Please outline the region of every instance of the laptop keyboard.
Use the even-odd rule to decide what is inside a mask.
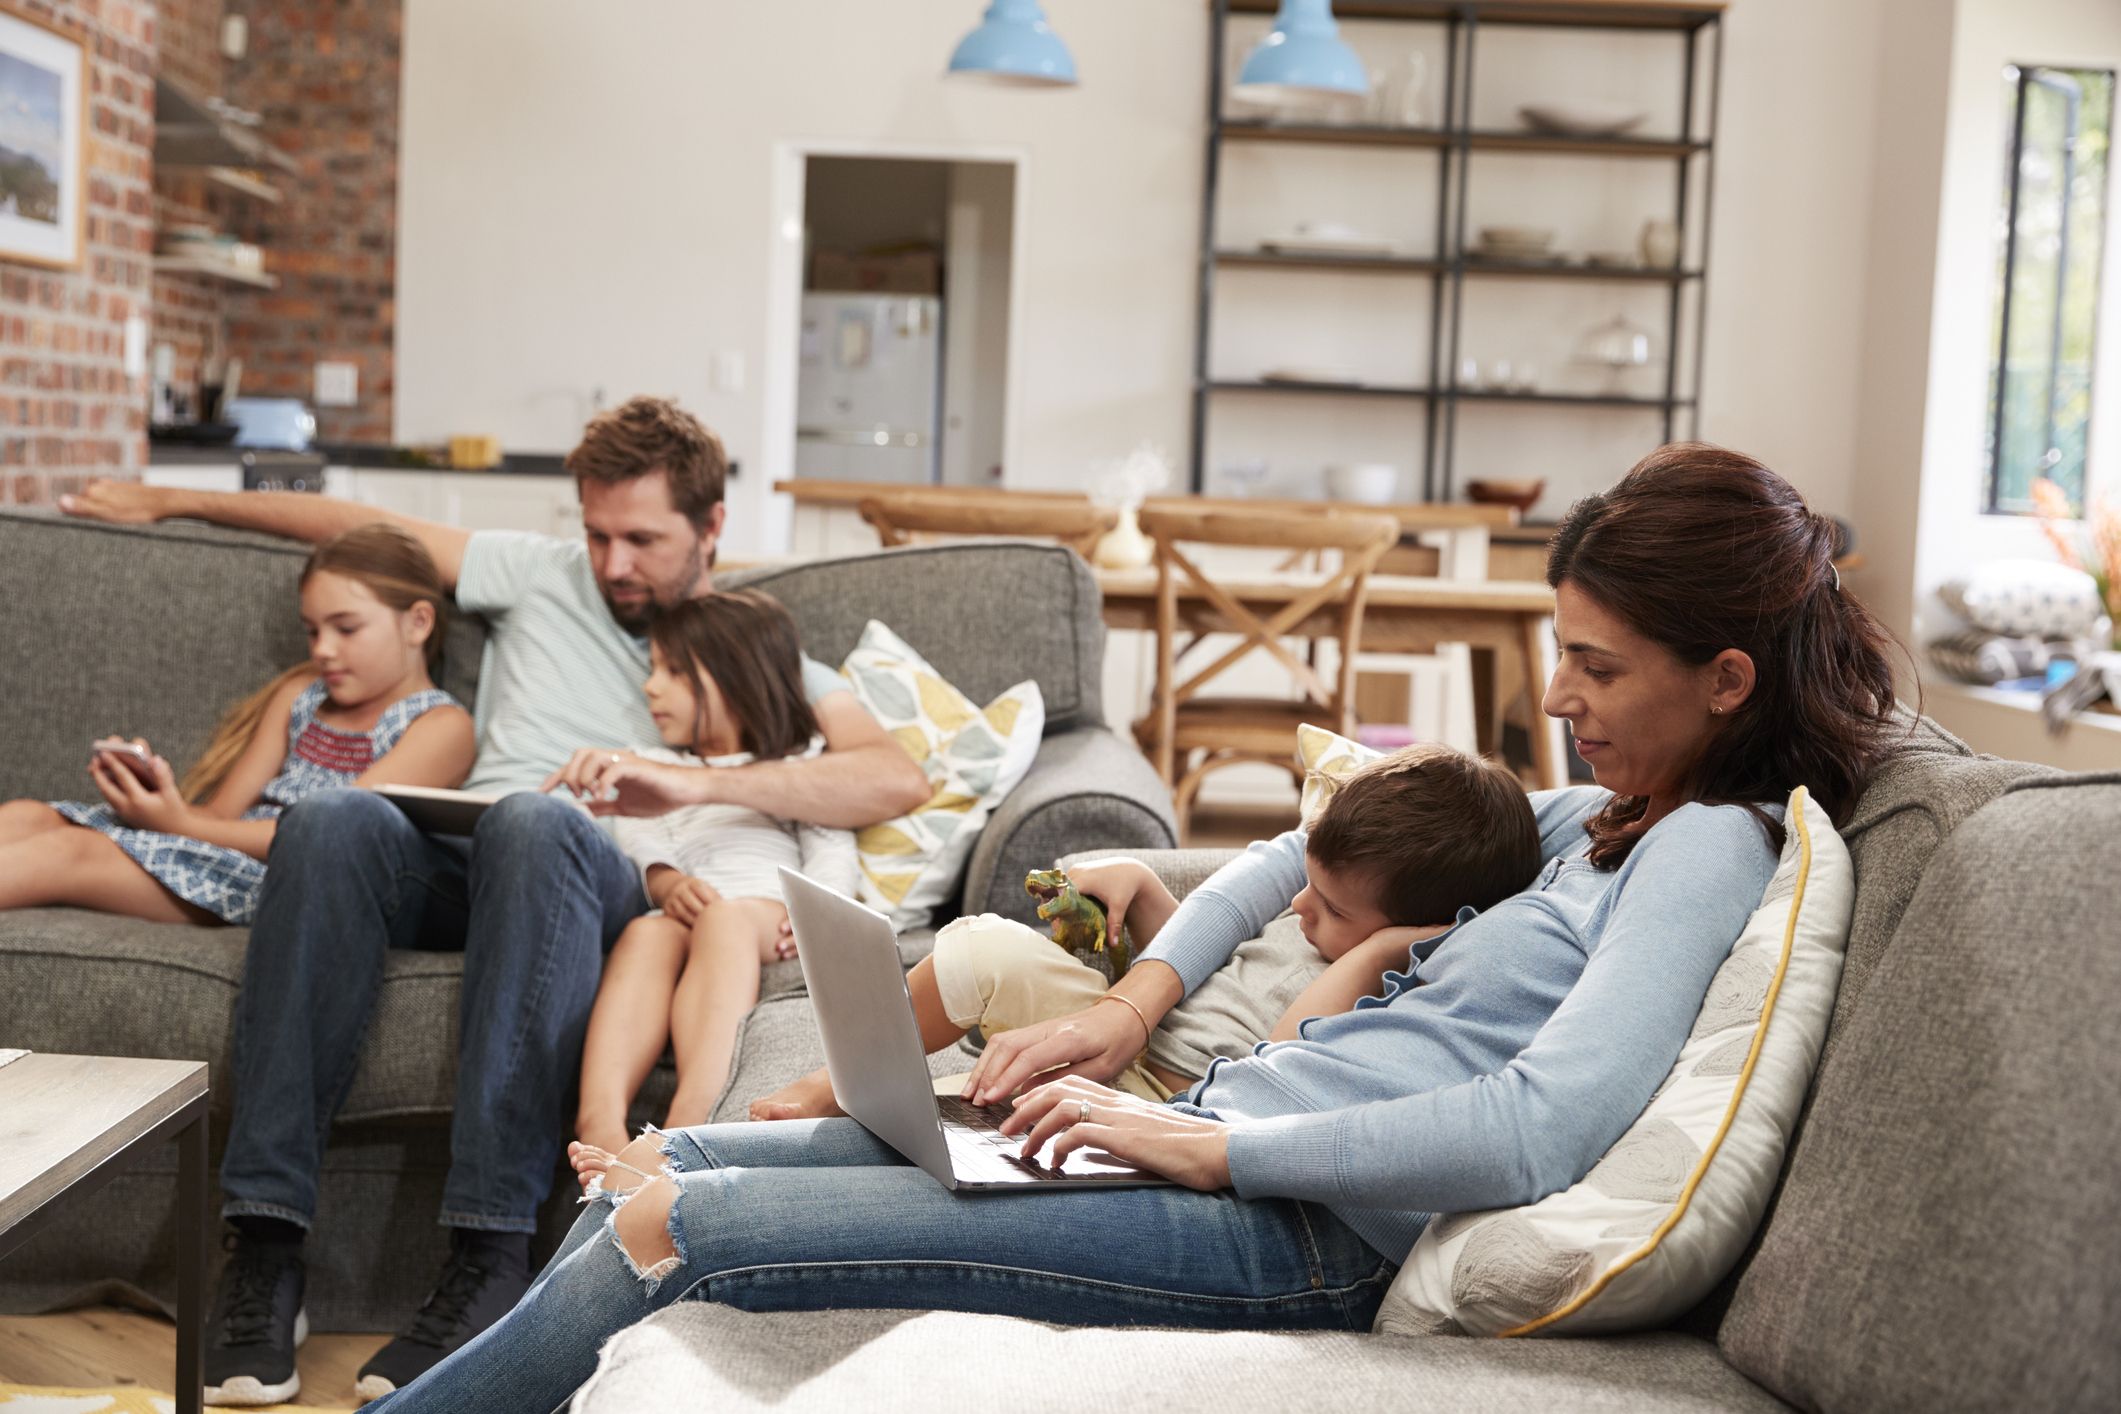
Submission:
[[[956,1096],[938,1095],[936,1103],[950,1143],[953,1165],[961,1179],[992,1181],[1069,1181],[1070,1175],[1018,1157],[1024,1137],[1000,1134],[999,1123],[1011,1113],[1007,1106],[977,1107]]]

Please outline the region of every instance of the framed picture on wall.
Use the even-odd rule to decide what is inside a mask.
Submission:
[[[58,268],[73,268],[81,263],[85,197],[85,60],[83,44],[59,31],[0,6],[0,261],[17,261]]]

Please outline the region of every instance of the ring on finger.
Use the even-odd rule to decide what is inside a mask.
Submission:
[[[1089,1101],[1078,1099],[1078,1113],[1074,1123],[1079,1124],[1089,1121],[1091,1114],[1091,1106]]]

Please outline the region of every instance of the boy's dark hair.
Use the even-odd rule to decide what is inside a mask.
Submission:
[[[564,459],[564,465],[579,483],[620,484],[661,470],[667,477],[670,503],[697,527],[704,528],[715,506],[723,501],[727,464],[722,442],[695,417],[669,399],[638,396],[591,419],[580,442]]]
[[[1540,867],[1540,836],[1524,787],[1505,766],[1439,746],[1414,746],[1368,764],[1343,781],[1309,828],[1306,851],[1326,868],[1374,879],[1381,912],[1397,926],[1450,923],[1461,905],[1484,909],[1526,887]]]
[[[711,676],[739,727],[741,749],[764,761],[802,752],[819,729],[804,690],[797,630],[786,608],[758,590],[740,589],[693,598],[659,612],[650,623],[650,638],[672,671],[688,677],[696,696],[704,696],[703,676]]]

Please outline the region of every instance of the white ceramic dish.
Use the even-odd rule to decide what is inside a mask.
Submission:
[[[1325,384],[1351,386],[1360,386],[1362,381],[1344,369],[1337,369],[1320,366],[1281,366],[1261,372],[1260,381],[1266,383],[1303,384]]]
[[[1555,103],[1527,104],[1519,109],[1519,115],[1533,130],[1560,135],[1584,137],[1609,137],[1621,135],[1638,126],[1648,117],[1647,113],[1615,103],[1587,102]]]
[[[1330,499],[1375,505],[1391,504],[1397,495],[1400,470],[1396,465],[1383,463],[1363,463],[1330,466],[1325,469],[1325,482]]]
[[[1322,238],[1313,236],[1284,238],[1262,242],[1261,250],[1275,254],[1341,255],[1346,256],[1365,255],[1388,256],[1394,253],[1394,246],[1386,240],[1360,237],[1346,238]]]

